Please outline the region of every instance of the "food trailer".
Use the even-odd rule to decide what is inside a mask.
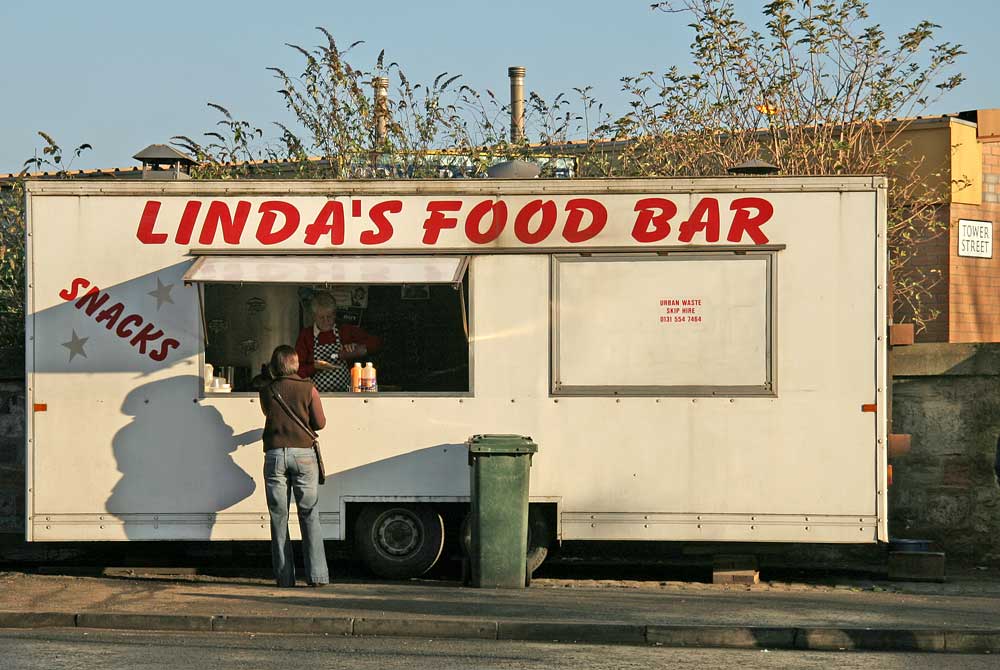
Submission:
[[[346,181],[27,182],[27,539],[32,541],[265,540],[269,529],[262,477],[261,413],[253,379],[278,344],[290,344],[310,320],[310,296],[325,290],[338,298],[338,317],[382,338],[384,346],[370,358],[377,367],[379,392],[323,394],[329,424],[322,435],[328,478],[321,491],[321,522],[327,539],[352,540],[376,573],[397,576],[420,574],[440,557],[447,519],[468,506],[469,478],[465,441],[475,433],[530,435],[539,446],[530,474],[532,544],[537,548],[562,540],[865,543],[886,541],[886,181],[880,177],[767,177],[685,179]]]

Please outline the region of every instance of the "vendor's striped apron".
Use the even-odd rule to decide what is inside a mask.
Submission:
[[[315,370],[312,378],[319,392],[346,392],[350,390],[350,372],[339,359],[341,348],[341,341],[338,328],[334,326],[333,331],[336,340],[330,344],[320,344],[318,333],[314,334],[314,360],[323,360],[334,362],[336,368],[329,370]]]

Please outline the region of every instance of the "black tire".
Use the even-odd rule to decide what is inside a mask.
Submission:
[[[359,554],[371,571],[378,576],[389,579],[406,579],[424,574],[436,564],[441,555],[444,544],[444,525],[442,517],[428,505],[414,504],[397,505],[368,505],[363,508],[355,523],[355,545]]]

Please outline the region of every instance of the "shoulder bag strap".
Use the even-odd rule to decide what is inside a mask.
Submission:
[[[286,414],[290,417],[315,440],[318,439],[318,434],[314,431],[297,415],[293,412],[275,388],[275,381],[269,387],[272,398],[276,401]]]

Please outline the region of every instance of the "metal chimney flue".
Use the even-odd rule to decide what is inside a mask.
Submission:
[[[524,82],[526,68],[522,66],[511,66],[507,69],[510,82],[510,100],[511,128],[510,139],[513,144],[522,144],[525,136],[525,105]]]
[[[387,140],[388,114],[388,94],[389,80],[385,77],[375,77],[373,81],[374,93],[375,135],[375,140],[376,148],[381,148]]]

